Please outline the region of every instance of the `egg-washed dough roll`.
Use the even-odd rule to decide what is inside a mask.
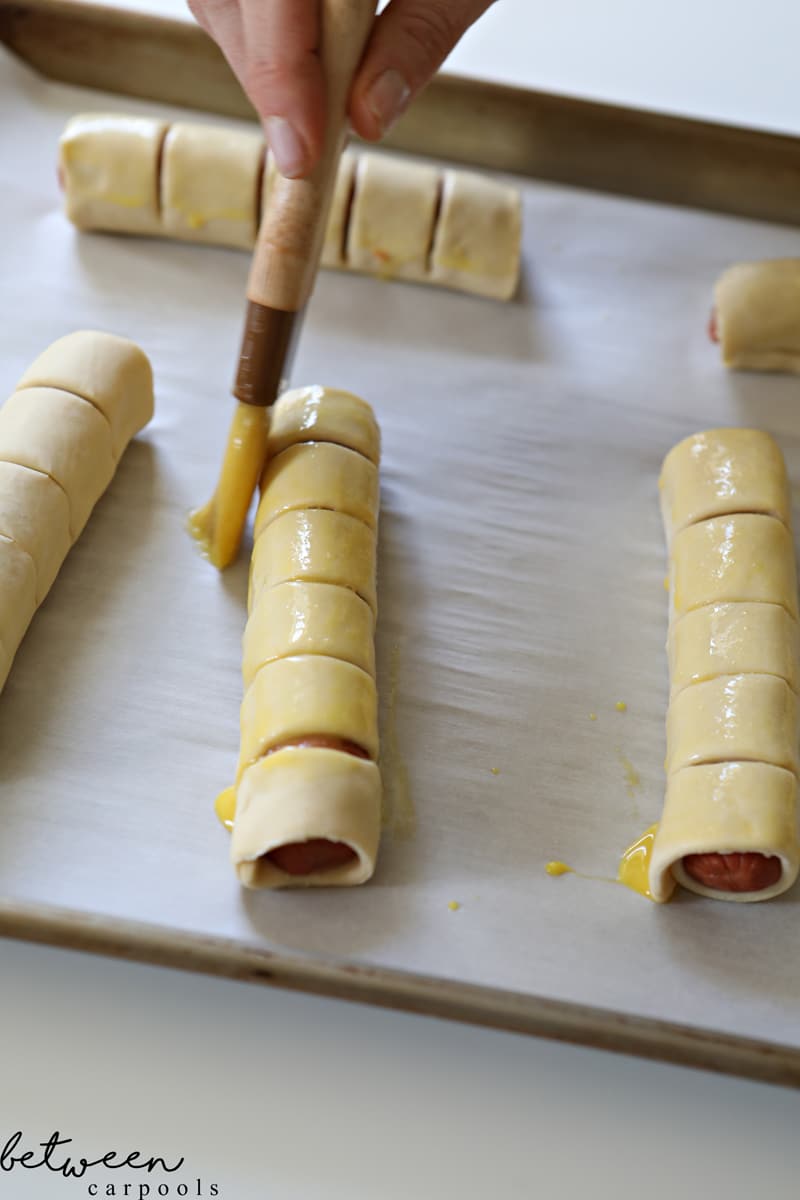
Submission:
[[[800,628],[797,621],[782,606],[772,603],[722,603],[706,605],[687,613],[674,623],[670,631],[668,646],[672,698],[689,685],[701,683],[720,677],[750,674],[769,674],[785,680],[794,692],[800,691]]]
[[[800,258],[787,258],[737,264],[726,270],[717,282],[714,292],[714,307],[710,327],[711,338],[719,343],[724,364],[732,369],[800,373]]]
[[[243,698],[231,854],[240,882],[251,887],[344,885],[364,882],[373,872],[379,838],[381,784],[376,762],[379,750],[374,645],[375,604],[375,550],[378,507],[379,433],[370,407],[356,397],[332,389],[308,388],[286,393],[275,406],[270,439],[271,458],[262,479],[251,571],[249,614],[243,641]]]
[[[148,422],[153,412],[152,372],[146,356],[132,342],[103,332],[78,332],[53,343],[24,374],[15,392],[0,409],[0,689],[33,614],[48,592],[69,549],[82,530],[94,506],[107,487],[130,437]]]
[[[444,174],[440,210],[431,252],[431,280],[442,285],[500,300],[510,300],[516,291],[519,274],[522,222],[521,199],[519,190],[478,174],[446,170]]]
[[[702,606],[725,601],[777,603],[783,605],[792,616],[797,617],[797,590],[792,536],[786,525],[772,517],[750,514],[736,514],[724,517],[713,518],[685,528],[674,538],[670,574],[671,612],[673,619]]]
[[[64,194],[66,215],[78,228],[145,235],[157,235],[163,233],[160,208],[160,158],[168,123],[155,118],[101,114],[80,114],[69,121],[60,140],[59,177]]]
[[[265,204],[279,175],[258,133],[210,126],[91,114],[72,117],[61,138],[59,169],[67,216],[80,228],[177,237],[186,240],[251,249]],[[346,151],[340,160],[321,256],[321,266],[436,285],[502,300],[511,299],[518,279],[521,253],[521,209],[519,192],[489,176],[440,168],[393,156]]]
[[[721,428],[690,436],[674,447],[665,458],[659,481],[663,521],[669,550],[675,534],[688,526],[710,518],[742,513],[753,513],[774,516],[789,526],[791,522],[791,498],[783,457],[774,440],[764,432],[743,428]]]
[[[663,816],[655,837],[649,871],[650,892],[656,900],[667,900],[676,883],[714,898],[755,901],[775,895],[792,885],[798,872],[797,789],[799,723],[797,589],[784,462],[778,448],[766,435],[750,430],[716,430],[683,441],[667,456],[662,474],[662,509],[667,539],[672,535],[669,652],[671,692],[667,721],[667,786]],[[737,505],[761,510],[736,512]]]

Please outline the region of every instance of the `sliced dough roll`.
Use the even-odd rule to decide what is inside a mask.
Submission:
[[[77,333],[52,344],[24,375],[21,386],[0,409],[0,689],[31,617],[48,592],[71,545],[82,530],[94,506],[110,482],[116,468],[112,429],[120,447],[148,420],[153,410],[152,375],[147,359],[133,343],[103,333]],[[38,380],[47,380],[47,386],[32,386]]]
[[[753,513],[773,516],[788,526],[791,522],[791,498],[783,457],[773,438],[762,431],[738,428],[723,428],[692,435],[675,446],[665,458],[659,482],[663,519],[668,548],[672,543],[674,534],[690,525],[710,518],[740,513]]]
[[[250,608],[256,604],[262,589],[290,580],[329,583],[349,588],[368,603],[374,614],[378,610],[375,580],[375,533],[361,521],[342,513],[323,510],[300,510],[286,512],[267,525],[256,541],[251,562],[249,598]]]
[[[715,899],[733,901],[766,900],[787,890],[796,880],[800,863],[797,820],[798,784],[796,776],[789,770],[759,762],[728,762],[683,768],[668,779],[665,803],[652,854],[649,881],[654,900],[668,900],[677,882],[689,890]],[[721,889],[701,883],[687,872],[685,859],[695,855],[754,855],[777,860],[774,882],[756,892]]]
[[[313,886],[358,885],[368,880],[373,873],[380,833],[381,781],[377,764],[338,751],[326,749],[288,748],[262,758],[244,771],[239,784],[231,848],[240,882],[249,887]],[[270,860],[269,854],[284,846],[306,842],[311,829],[318,838],[350,847],[355,855],[348,863],[321,871],[290,877]]]
[[[320,261],[322,268],[346,268],[345,246],[354,195],[357,156],[351,151],[346,149],[341,156],[332,197]]]
[[[377,467],[380,459],[380,433],[371,408],[365,401],[349,392],[316,386],[286,391],[273,409],[269,438],[269,456],[277,456],[289,446],[312,441],[338,444],[364,455]]]
[[[258,203],[264,159],[263,141],[258,133],[221,128],[175,124],[168,130],[164,144],[161,175],[162,219],[165,232],[177,238],[245,249],[251,248],[256,236]]]
[[[800,258],[736,264],[723,273],[715,287],[715,314],[713,322],[725,366],[742,370],[800,372]]]
[[[377,521],[379,502],[378,468],[361,454],[341,446],[327,443],[308,442],[289,447],[268,462],[261,484],[261,496],[255,520],[255,538],[274,518],[294,509],[326,509],[347,514],[374,528]]]
[[[666,771],[668,775],[683,767],[697,764],[730,761],[752,761],[768,763],[798,772],[798,741],[800,737],[800,714],[797,697],[785,681],[773,675],[750,674],[718,677],[686,688],[671,700],[668,711]]]
[[[449,287],[500,300],[510,300],[516,291],[520,267],[522,221],[521,198],[518,190],[482,175],[447,169],[444,173],[440,211],[431,252],[430,281]]]
[[[166,121],[145,117],[98,114],[80,114],[69,121],[60,140],[59,155],[59,174],[64,193],[67,217],[78,227],[144,235],[162,234],[159,193],[159,163],[164,138],[168,127]]]
[[[358,162],[346,249],[346,263],[352,269],[385,277],[424,281],[428,275],[428,258],[434,235],[434,227],[440,200],[440,174],[436,168],[418,163],[404,162],[382,155],[364,155]]]
[[[689,612],[674,623],[670,631],[668,644],[672,698],[688,686],[723,676],[750,674],[771,674],[785,680],[795,693],[800,687],[800,626],[781,605],[769,603],[723,603],[707,605]]]
[[[258,671],[268,662],[292,655],[325,655],[357,666],[375,678],[374,616],[367,603],[348,588],[329,584],[291,581],[263,590],[248,619],[243,640],[243,682],[246,690]]]
[[[681,531],[674,537],[670,575],[671,597],[671,613],[674,618],[707,604],[722,602],[762,602],[782,604],[793,617],[798,614],[797,591],[792,535],[783,523],[772,517],[749,514],[739,514],[702,521]]]

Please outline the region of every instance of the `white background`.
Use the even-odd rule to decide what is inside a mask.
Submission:
[[[521,1038],[13,943],[2,943],[0,962],[0,1140],[21,1128],[27,1148],[57,1129],[74,1139],[76,1153],[94,1158],[113,1148],[187,1159],[184,1171],[149,1182],[191,1183],[190,1196],[214,1183],[228,1200],[444,1197],[618,1196],[641,1192],[657,1199],[690,1189],[709,1198],[793,1194],[800,1169],[800,1097],[793,1093]],[[800,127],[800,86],[796,71],[800,8],[777,0],[751,5],[711,0],[652,6],[625,0],[568,0],[550,11],[530,0],[501,0],[456,53],[451,68],[513,82],[797,132]],[[86,1183],[17,1170],[0,1178],[0,1196],[21,1200],[86,1195]],[[133,1181],[132,1196],[146,1179],[124,1171],[115,1182]],[[177,0],[162,0],[163,11],[180,12]]]

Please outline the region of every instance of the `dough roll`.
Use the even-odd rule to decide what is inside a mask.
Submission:
[[[170,237],[244,249],[253,247],[259,221],[277,174],[259,133],[224,127],[92,114],[75,116],[68,122],[60,141],[59,176],[64,193],[66,215],[78,228]],[[517,289],[521,254],[521,205],[519,191],[486,175],[441,168],[391,155],[346,152],[340,160],[320,262],[325,267],[436,285],[499,300],[510,300]]]
[[[671,592],[668,648],[671,688],[667,722],[666,793],[663,814],[654,841],[649,873],[650,892],[658,902],[668,899],[676,884],[716,899],[751,901],[767,899],[791,887],[800,869],[797,804],[800,728],[797,591],[788,484],[781,451],[767,434],[747,429],[719,429],[680,442],[665,460],[660,483],[666,540],[671,544]]]
[[[251,568],[248,620],[243,639],[243,695],[231,854],[240,883],[250,887],[347,885],[365,882],[373,872],[379,843],[381,793],[374,646],[376,604],[375,567],[380,439],[370,406],[346,393],[312,387],[286,393],[275,406],[270,437],[270,458],[262,479]]]
[[[712,340],[719,342],[724,364],[732,369],[800,373],[800,258],[787,258],[737,264],[726,270],[717,282],[714,291],[714,306],[710,326]]]
[[[56,341],[27,369],[14,393],[0,409],[0,689],[5,683],[13,658],[38,605],[44,600],[68,551],[82,531],[96,503],[109,484],[129,439],[150,420],[153,410],[152,372],[146,356],[133,343],[106,333],[78,332]]]

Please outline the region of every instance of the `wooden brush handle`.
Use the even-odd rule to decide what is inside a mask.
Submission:
[[[320,7],[321,34],[320,55],[326,83],[327,121],[323,152],[317,165],[308,179],[290,180],[276,176],[258,236],[247,288],[248,300],[260,306],[296,313],[303,308],[313,289],[338,162],[346,131],[346,110],[352,81],[362,56],[375,14],[377,0],[322,0]]]

